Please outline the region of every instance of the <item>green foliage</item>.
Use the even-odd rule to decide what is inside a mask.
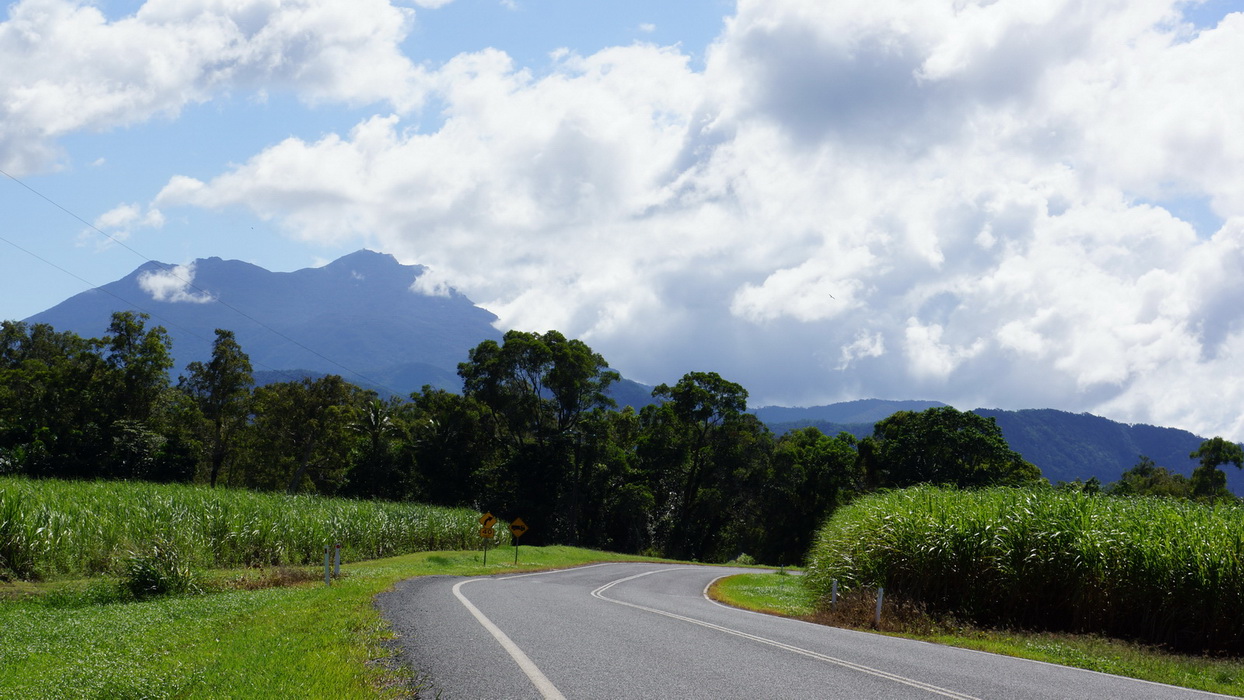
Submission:
[[[500,345],[489,339],[470,351],[469,360],[460,364],[458,372],[464,381],[464,396],[482,407],[497,443],[487,480],[489,486],[481,496],[495,510],[534,519],[546,526],[532,538],[537,542],[559,541],[574,544],[593,539],[584,524],[589,502],[585,496],[599,480],[598,472],[609,467],[584,460],[597,449],[589,441],[602,433],[589,425],[598,411],[614,405],[604,391],[619,378],[602,357],[581,341],[567,338],[552,329],[544,334],[508,331]]]
[[[1009,448],[995,421],[970,412],[961,412],[951,407],[934,407],[921,412],[900,411],[876,424],[873,436],[862,441],[859,449],[870,485],[883,488],[900,488],[925,483],[971,487],[994,485],[1017,485],[1040,481],[1040,470]]]
[[[1190,498],[1192,494],[1190,481],[1181,474],[1171,472],[1165,468],[1157,466],[1151,458],[1141,455],[1137,464],[1131,469],[1123,473],[1121,480],[1108,486],[1108,493],[1119,496],[1151,496],[1173,498]]]
[[[748,545],[756,533],[758,503],[754,496],[761,487],[774,443],[768,429],[746,410],[747,390],[711,372],[690,372],[673,387],[663,384],[656,387],[652,395],[664,402],[645,407],[640,416],[640,434],[636,451],[639,469],[653,496],[655,516],[651,526],[654,545],[674,558],[721,562]]]
[[[128,312],[114,314],[108,333],[103,339],[83,339],[72,333],[59,333],[44,324],[0,323],[0,448],[5,463],[0,472],[75,478],[136,478],[162,480],[181,478],[189,471],[193,458],[169,428],[172,399],[166,372],[170,365],[168,336],[162,328],[145,329],[146,316]]]
[[[356,560],[431,549],[464,549],[477,547],[478,512],[418,505],[258,493],[244,490],[130,482],[72,482],[0,477],[0,574],[23,579],[125,573],[125,561],[135,552],[145,557],[155,549],[175,555],[178,562],[196,568],[260,565],[302,565],[320,562],[325,544],[342,542],[344,560]]]
[[[215,486],[222,470],[234,454],[237,435],[246,422],[253,381],[251,363],[237,342],[232,331],[216,328],[211,358],[208,363],[192,362],[186,366],[187,373],[179,382],[179,388],[194,401],[201,415],[201,420],[196,427],[207,445],[208,480],[211,486]]]
[[[371,396],[338,376],[330,375],[317,379],[275,383],[259,388],[254,392],[252,420],[243,436],[247,448],[241,469],[245,485],[269,489],[283,489],[290,495],[305,491],[333,494],[345,480],[350,466],[351,433],[350,426],[354,409]]]
[[[779,437],[761,490],[764,538],[760,538],[760,560],[771,563],[796,564],[802,561],[809,548],[816,529],[830,513],[862,492],[864,485],[863,471],[856,450],[857,441],[851,434],[843,432],[833,437],[822,434],[815,426],[793,431]]]
[[[1175,500],[1118,498],[1062,490],[997,488],[963,492],[926,486],[871,495],[839,510],[818,534],[809,559],[808,582],[825,597],[834,578],[845,588],[881,585],[934,611],[984,623],[1077,631],[1095,631],[1193,650],[1244,652],[1244,506],[1229,504],[1205,505]]]
[[[1226,477],[1219,467],[1230,462],[1238,468],[1244,468],[1244,450],[1237,444],[1229,442],[1219,436],[1204,441],[1189,457],[1199,460],[1200,464],[1193,472],[1191,479],[1191,489],[1193,497],[1206,501],[1235,499],[1226,486]]]
[[[192,593],[200,592],[197,575],[181,552],[162,538],[158,538],[153,542],[138,552],[132,552],[126,557],[121,582],[125,591],[138,600],[164,595]]]

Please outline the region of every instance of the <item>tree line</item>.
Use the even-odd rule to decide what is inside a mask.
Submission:
[[[672,385],[657,385],[652,406],[617,409],[607,392],[620,377],[589,345],[558,333],[507,332],[501,342],[483,341],[460,363],[461,394],[427,386],[408,397],[381,398],[334,375],[254,386],[250,361],[230,330],[217,329],[209,361],[189,363],[174,382],[170,336],[141,314],[118,312],[102,338],[85,338],[41,324],[0,323],[0,474],[79,479],[138,479],[474,507],[506,518],[521,517],[533,528],[526,541],[568,544],[718,562],[746,553],[761,562],[792,564],[802,560],[815,529],[835,508],[864,492],[930,482],[965,487],[1043,483],[1038,469],[1010,450],[993,420],[947,407],[895,413],[864,439],[806,428],[775,436],[747,409],[747,390],[713,372],[689,372]]]

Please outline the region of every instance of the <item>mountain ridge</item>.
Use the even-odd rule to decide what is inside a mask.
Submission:
[[[244,261],[200,258],[182,268],[148,261],[120,280],[80,294],[25,320],[30,323],[44,323],[88,337],[103,336],[114,310],[151,313],[151,325],[163,325],[172,337],[176,373],[190,362],[209,359],[215,328],[231,329],[257,370],[285,371],[291,368],[344,375],[347,379],[380,383],[380,377],[402,378],[404,386],[388,387],[396,393],[409,393],[425,383],[452,389],[457,363],[466,359],[469,349],[486,339],[500,340],[502,334],[492,325],[497,317],[454,290],[440,296],[412,291],[412,286],[427,268],[399,263],[390,255],[362,249],[319,267],[276,273]],[[170,271],[179,269],[191,275],[191,285],[179,284]]]

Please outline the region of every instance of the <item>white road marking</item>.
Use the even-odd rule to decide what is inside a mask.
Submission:
[[[460,588],[467,583],[488,579],[472,579],[455,584],[451,591],[484,628],[494,637],[516,662],[546,700],[565,700],[564,696],[533,662],[512,640],[461,593]]]
[[[815,659],[906,685],[957,700],[979,700],[971,696],[877,669],[755,635],[704,621],[653,608],[605,597],[603,593],[616,585],[648,575],[675,570],[671,568],[650,571],[615,580],[592,591],[591,595],[604,601],[653,613],[744,638]]]

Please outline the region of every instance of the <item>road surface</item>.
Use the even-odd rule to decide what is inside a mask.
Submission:
[[[404,660],[431,680],[433,688],[426,696],[453,699],[518,698],[885,698],[1021,699],[1084,700],[1219,697],[1215,695],[1070,668],[756,614],[720,605],[703,595],[708,584],[720,577],[749,570],[687,565],[614,562],[545,573],[478,578],[426,577],[407,580],[378,598],[377,604],[400,636]]]

